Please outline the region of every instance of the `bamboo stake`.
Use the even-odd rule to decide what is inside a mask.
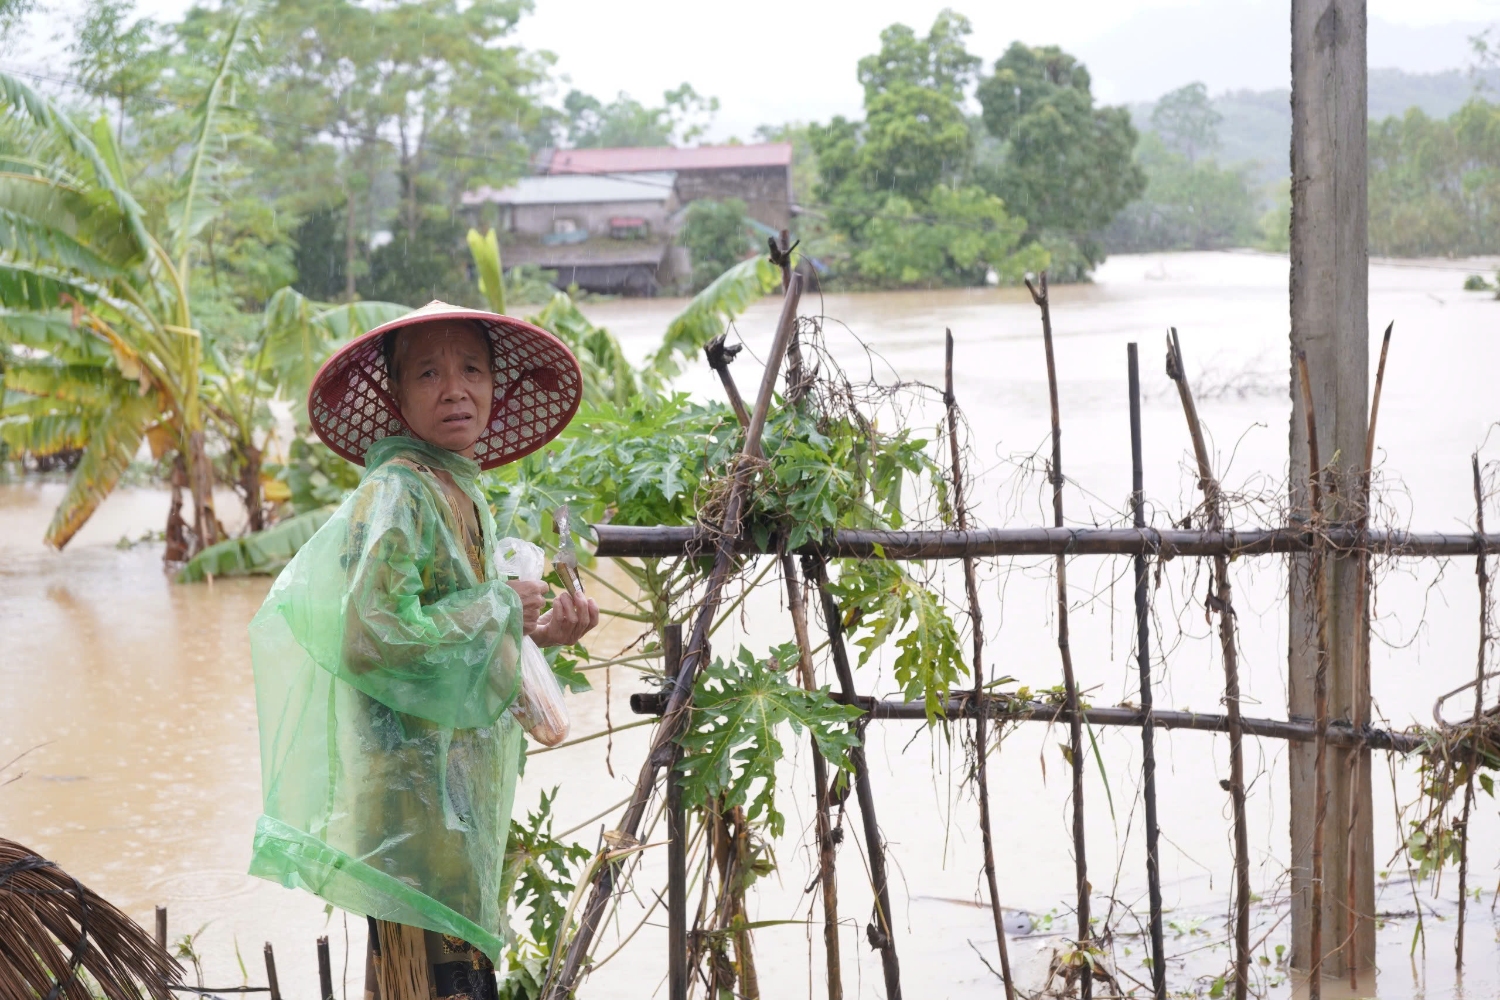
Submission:
[[[675,770],[682,755],[681,744],[674,744],[672,763],[667,776],[666,807],[668,826],[668,945],[669,949],[668,1000],[687,1000],[691,973],[688,963],[686,912],[687,864],[687,826],[681,785]],[[664,673],[675,678],[680,671],[682,648],[682,630],[680,624],[672,623],[663,629]]]
[[[860,809],[876,903],[874,921],[866,927],[868,940],[881,954],[887,1000],[902,1000],[899,965],[895,947],[884,848],[876,815],[862,733],[859,743],[848,752],[855,775],[855,787]],[[829,588],[823,565],[809,558],[803,561],[804,575],[819,591],[836,672],[845,698],[855,698],[853,676],[844,641],[843,622],[836,602]]]
[[[1354,832],[1358,817],[1360,777],[1362,773],[1364,753],[1356,749],[1349,757],[1349,789],[1347,818],[1346,891],[1345,902],[1349,923],[1345,944],[1345,961],[1349,972],[1351,992],[1358,989],[1357,909],[1355,872],[1357,848]],[[1368,686],[1369,630],[1368,595],[1371,556],[1366,552],[1360,560],[1356,589],[1356,604],[1361,626],[1353,660],[1354,668],[1351,680],[1351,721],[1356,730],[1361,727],[1362,690]],[[1371,498],[1371,482],[1378,417],[1389,346],[1394,323],[1392,321],[1385,330],[1373,393],[1370,417],[1366,438],[1365,459],[1362,470],[1359,527],[1362,532],[1368,529]]]
[[[264,956],[270,1000],[282,1000],[272,944],[267,941],[264,946]]]
[[[661,768],[671,761],[671,747],[687,717],[694,679],[707,653],[708,633],[734,566],[734,541],[740,533],[742,516],[753,477],[752,458],[757,455],[785,351],[794,327],[802,280],[794,274],[784,297],[782,308],[757,400],[735,468],[713,563],[692,635],[684,652],[681,669],[673,685],[670,700],[643,766],[619,831],[625,840],[634,841]],[[593,877],[589,898],[556,980],[544,994],[551,1000],[563,1000],[571,995],[610,896],[623,859],[599,865]]]
[[[816,833],[819,857],[819,879],[824,909],[824,938],[829,1000],[842,1000],[841,963],[839,942],[835,844],[833,840],[829,788],[826,763],[814,737],[809,733],[815,787]],[[806,691],[816,691],[813,649],[807,624],[805,600],[792,556],[783,552],[779,559],[787,592],[789,609],[799,650],[799,680]],[[740,347],[725,348],[722,335],[705,349],[710,365],[718,376],[742,425],[749,423],[736,382],[728,369]],[[802,377],[802,362],[795,334],[788,345],[788,379],[790,384],[798,384]],[[780,234],[781,257],[785,259],[789,253],[787,230]],[[790,267],[783,264],[783,288],[790,284]]]
[[[1229,789],[1232,801],[1235,881],[1235,931],[1234,1000],[1245,1000],[1249,984],[1250,944],[1250,910],[1249,853],[1243,757],[1243,735],[1240,720],[1241,704],[1232,591],[1228,575],[1228,559],[1222,554],[1213,556],[1221,649],[1225,679],[1225,703],[1229,726],[1230,760]],[[1168,375],[1175,381],[1191,435],[1198,471],[1199,484],[1204,493],[1209,530],[1222,530],[1223,525],[1221,488],[1212,470],[1211,460],[1186,374],[1177,332],[1173,327],[1168,340]]]
[[[320,989],[320,1000],[334,1000],[329,943],[327,935],[318,937],[316,942]]]
[[[1374,555],[1403,558],[1477,556],[1482,546],[1492,552],[1500,549],[1500,533],[1413,532],[1402,530],[1369,531],[1362,535],[1357,527],[1334,525],[1315,534],[1305,526],[1270,528],[1208,530],[1066,527],[987,528],[967,531],[939,530],[838,529],[792,553],[825,559],[958,560],[966,557],[1146,554],[1163,558],[1214,556],[1242,557],[1308,553],[1321,546],[1340,552],[1361,548]],[[680,557],[712,550],[717,543],[715,534],[691,527],[594,524],[598,540],[596,555],[603,557]],[[763,546],[747,536],[734,540],[735,553],[775,553],[780,540],[773,532]]]
[[[1152,951],[1152,983],[1155,1000],[1166,1000],[1166,973],[1159,861],[1159,834],[1155,780],[1153,690],[1150,661],[1148,569],[1145,554],[1137,553],[1133,558],[1140,709],[1146,721],[1142,728],[1143,762],[1143,791],[1146,833],[1150,936]],[[1134,526],[1139,530],[1145,528],[1142,442],[1138,350],[1134,342],[1127,344],[1128,377],[1132,462],[1132,485],[1131,502]]]
[[[819,858],[819,875],[824,911],[824,938],[829,1000],[842,1000],[840,947],[838,929],[838,907],[835,845],[833,840],[829,786],[826,763],[815,740],[811,739],[816,811],[816,836]],[[780,559],[786,584],[788,601],[799,651],[799,680],[806,691],[815,691],[817,687],[814,671],[812,648],[807,621],[805,597],[798,579],[796,567],[791,555],[783,554]]]
[[[1327,798],[1326,751],[1327,745],[1326,732],[1328,723],[1327,680],[1329,650],[1327,601],[1323,550],[1319,545],[1312,552],[1312,573],[1317,609],[1317,641],[1314,683],[1315,720],[1315,757],[1314,826],[1311,863],[1311,903],[1309,1000],[1321,1000],[1321,982],[1324,885],[1324,847]],[[1305,352],[1298,351],[1297,358],[1309,447],[1310,486],[1311,494],[1310,522],[1316,527],[1321,524],[1322,506],[1322,469],[1318,446],[1315,411]]]
[[[1066,571],[1066,555],[1060,553],[1056,556],[1058,637],[1066,694],[1066,706],[1072,714],[1069,725],[1069,740],[1072,771],[1072,824],[1077,900],[1078,948],[1086,953],[1080,969],[1080,992],[1083,1000],[1090,1000],[1092,993],[1092,970],[1090,913],[1084,817],[1082,732],[1078,707],[1078,695],[1070,649]],[[1054,528],[1064,527],[1060,415],[1046,271],[1041,273],[1039,292],[1027,278],[1026,284],[1035,304],[1040,307],[1049,387],[1052,452],[1049,475],[1053,489]]]
[[[167,906],[155,906],[155,939],[158,946],[163,949],[167,947],[168,927],[168,917]]]
[[[1469,819],[1474,799],[1474,771],[1478,764],[1478,756],[1471,751],[1466,776],[1460,840],[1459,901],[1455,949],[1457,970],[1461,973],[1463,966],[1467,891]],[[1488,637],[1488,577],[1485,553],[1481,551],[1476,564],[1480,607],[1479,614],[1480,638],[1477,657],[1473,722],[1476,732],[1482,721],[1485,671]],[[1484,502],[1479,461],[1477,451],[1471,458],[1474,496],[1476,503],[1476,528],[1481,536],[1484,532]]]
[[[996,875],[987,773],[987,745],[986,718],[982,712],[974,716],[974,740],[984,869],[990,896],[990,903],[1007,1000],[1016,1000]],[[955,518],[959,530],[968,530],[969,525],[963,485],[962,466],[957,427],[958,411],[954,389],[953,366],[954,341],[950,330],[945,330],[945,403],[951,459],[951,472]],[[971,620],[973,652],[973,694],[977,699],[984,694],[983,646],[984,634],[974,558],[966,557],[963,561],[965,585]]]
[[[1052,724],[1069,722],[1075,714],[1057,703],[1018,700],[1004,695],[986,695],[976,701],[970,689],[951,692],[942,710],[946,718],[972,718],[979,714],[1000,722],[1042,722]],[[1329,746],[1362,747],[1406,754],[1421,750],[1425,738],[1418,733],[1400,733],[1366,727],[1357,731],[1344,722],[1330,722],[1324,735]],[[860,707],[872,721],[927,720],[927,710],[924,701],[885,701],[866,696],[849,697],[834,693],[833,700]],[[1313,724],[1306,722],[1240,716],[1241,731],[1247,736],[1311,743],[1317,739]],[[1223,715],[1153,709],[1149,721],[1154,728],[1203,732],[1228,732],[1228,719]],[[1139,707],[1086,707],[1080,714],[1082,722],[1094,726],[1140,727],[1147,724],[1147,716]],[[661,714],[664,702],[659,691],[630,695],[630,706],[633,713],[645,715]]]

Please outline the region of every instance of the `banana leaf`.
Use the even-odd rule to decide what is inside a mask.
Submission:
[[[240,538],[227,540],[208,547],[184,565],[176,577],[179,583],[201,582],[209,576],[273,575],[280,572],[296,553],[330,517],[335,508],[327,507],[291,517],[265,530]]]

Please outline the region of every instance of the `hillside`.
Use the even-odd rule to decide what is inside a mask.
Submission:
[[[1291,123],[1289,90],[1283,89],[1226,91],[1213,99],[1213,107],[1222,117],[1217,158],[1223,164],[1256,164],[1255,179],[1268,182],[1287,176]],[[1369,115],[1375,120],[1401,114],[1414,107],[1435,118],[1447,118],[1475,93],[1476,83],[1482,84],[1489,95],[1500,93],[1500,71],[1492,71],[1480,81],[1461,69],[1437,73],[1410,73],[1397,69],[1372,69],[1369,74]],[[1143,132],[1149,130],[1154,101],[1128,104],[1135,126]]]

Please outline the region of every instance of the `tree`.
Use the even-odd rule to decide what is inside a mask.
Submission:
[[[1147,174],[1147,186],[1141,198],[1131,203],[1118,215],[1103,237],[1111,250],[1127,252],[1166,250],[1206,250],[1249,245],[1257,240],[1256,196],[1243,169],[1219,167],[1212,159],[1193,163],[1184,155],[1170,148],[1156,132],[1148,132],[1140,142],[1136,158]]]
[[[1445,121],[1434,119],[1414,108],[1402,116],[1371,123],[1369,134],[1369,242],[1372,253],[1396,255],[1471,255],[1500,253],[1500,126],[1500,105],[1476,97]]]
[[[860,78],[866,89],[864,122],[836,117],[826,126],[808,128],[807,136],[815,153],[820,177],[814,195],[824,204],[833,239],[820,242],[819,253],[846,260],[857,280],[882,287],[983,282],[991,269],[1008,278],[1026,269],[1016,251],[1027,224],[1011,216],[1006,202],[973,185],[970,171],[975,141],[961,102],[980,60],[968,54],[963,43],[970,30],[967,20],[945,9],[923,40],[905,25],[894,25],[882,32],[882,51],[859,62]],[[1025,255],[1029,265],[1047,264],[1046,253]]]
[[[0,205],[5,208],[0,233],[0,304],[6,311],[3,333],[8,344],[32,349],[8,358],[7,387],[19,388],[25,398],[5,403],[2,426],[12,447],[36,451],[81,446],[84,452],[46,534],[49,544],[62,548],[110,492],[148,434],[157,453],[173,451],[193,504],[193,552],[217,540],[220,531],[212,504],[212,470],[206,446],[206,416],[199,390],[204,337],[194,324],[190,290],[192,267],[212,215],[213,149],[222,137],[220,117],[241,45],[243,20],[237,18],[222,45],[221,57],[194,116],[195,139],[171,185],[178,197],[158,223],[160,239],[127,185],[126,174],[106,120],[96,121],[90,137],[50,102],[9,74],[0,74],[0,99],[15,125],[52,154],[48,168],[0,175]],[[79,330],[109,348],[109,363],[98,364],[98,345],[81,348]],[[65,349],[35,357],[53,338]]]
[[[1216,151],[1219,145],[1218,128],[1223,118],[1212,106],[1203,83],[1195,82],[1164,95],[1157,103],[1151,114],[1152,127],[1168,148],[1184,156],[1190,165],[1196,162],[1199,156]]]
[[[942,91],[901,82],[867,100],[864,142],[859,154],[859,171],[867,188],[893,191],[909,198],[924,198],[937,183],[958,181],[965,174],[972,148],[972,136],[959,104]]]
[[[1089,74],[1081,63],[1055,46],[1032,48],[1015,42],[977,88],[985,128],[1001,142],[998,161],[981,165],[975,179],[1028,220],[1027,238],[1040,240],[1074,257],[1084,271],[1103,258],[1097,235],[1118,212],[1145,189],[1145,174],[1132,158],[1137,136],[1125,108],[1094,107]]]
[[[900,24],[892,24],[881,33],[881,51],[863,58],[858,62],[858,77],[864,89],[867,106],[874,96],[904,85],[935,91],[956,102],[963,100],[983,61],[967,52],[965,39],[973,32],[968,18],[947,8],[939,13],[925,39],[918,39],[910,27]]]
[[[718,98],[700,96],[689,84],[684,83],[677,88],[664,92],[662,106],[649,108],[622,91],[609,105],[578,90],[571,90],[564,99],[565,137],[568,146],[575,148],[599,148],[661,146],[692,143],[701,138],[719,108]]]
[[[692,284],[695,291],[703,289],[722,273],[751,254],[752,248],[746,221],[746,207],[743,201],[731,199],[722,202],[708,199],[701,199],[690,203],[679,240],[688,250],[692,265]]]
[[[117,104],[116,145],[122,144],[128,104],[131,99],[148,90],[154,78],[161,70],[155,39],[156,25],[150,18],[140,18],[128,24],[134,5],[133,0],[89,0],[78,28],[77,38],[70,48],[74,54],[73,69],[83,84],[97,94],[114,100]]]

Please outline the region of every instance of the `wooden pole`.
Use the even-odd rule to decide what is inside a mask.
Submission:
[[[1461,972],[1463,967],[1467,890],[1469,821],[1474,798],[1474,773],[1479,764],[1478,756],[1470,749],[1466,772],[1464,799],[1460,831],[1459,900],[1455,951],[1456,968]],[[1489,584],[1485,552],[1481,552],[1477,560],[1476,570],[1479,596],[1479,640],[1475,686],[1475,705],[1472,720],[1476,733],[1482,722],[1485,672],[1489,634],[1488,624]],[[1479,535],[1484,535],[1484,497],[1477,451],[1471,458],[1474,499],[1476,503],[1476,527]]]
[[[1315,600],[1316,665],[1313,690],[1315,714],[1313,828],[1310,859],[1311,896],[1309,918],[1309,1000],[1320,1000],[1324,955],[1323,951],[1327,790],[1328,661],[1330,654],[1330,611],[1327,600],[1328,580],[1326,560],[1321,550],[1315,550],[1312,559],[1310,584]],[[1311,522],[1315,529],[1322,522],[1324,469],[1321,463],[1314,405],[1305,352],[1299,352],[1296,359],[1303,395],[1311,473],[1310,496]]]
[[[752,458],[760,454],[760,442],[783,360],[795,324],[802,277],[793,275],[786,293],[756,403],[735,468],[712,565],[691,637],[685,648],[680,672],[671,692],[668,707],[655,734],[619,831],[627,840],[636,838],[660,769],[671,762],[672,748],[690,709],[693,682],[707,654],[709,629],[718,611],[724,588],[735,566],[734,540],[740,535],[742,517],[753,476]],[[607,903],[612,896],[619,862],[599,865],[580,922],[557,976],[543,996],[558,1000],[571,996]]]
[[[1359,531],[1367,531],[1370,517],[1372,472],[1374,461],[1377,419],[1394,321],[1385,329],[1372,399],[1361,478]],[[1355,652],[1353,687],[1356,691],[1368,689],[1369,649],[1369,594],[1370,556],[1366,551],[1359,560],[1355,606],[1361,616]],[[1353,872],[1357,869],[1359,840],[1354,836],[1359,816],[1359,795],[1348,795],[1346,831],[1346,871]],[[1354,933],[1345,936],[1344,963],[1348,973],[1351,991],[1358,991],[1358,943]],[[1360,751],[1348,755],[1349,783],[1352,788],[1359,788],[1363,770],[1368,770],[1368,752]],[[1345,908],[1350,914],[1357,913],[1357,879],[1348,877],[1345,881]],[[1364,723],[1361,701],[1356,698],[1353,703],[1352,725],[1357,729]]]
[[[1085,836],[1081,715],[1078,711],[1078,691],[1071,658],[1065,553],[1056,555],[1056,581],[1058,628],[1057,644],[1061,656],[1067,707],[1070,711],[1069,740],[1072,775],[1072,826],[1077,904],[1078,948],[1088,953],[1091,949],[1090,905]],[[1060,412],[1046,273],[1042,272],[1039,291],[1029,280],[1025,283],[1041,313],[1049,389],[1052,451],[1049,475],[1052,484],[1054,528],[1064,527],[1063,502],[1064,478],[1061,465]],[[1092,955],[1087,953],[1080,969],[1080,992],[1083,1000],[1089,1000],[1092,995]]]
[[[883,840],[879,828],[861,729],[859,744],[848,752],[854,770],[856,794],[860,809],[876,905],[873,921],[865,928],[871,945],[880,952],[887,1000],[900,1000],[902,995],[898,960],[895,945]],[[854,698],[853,676],[844,641],[843,622],[836,602],[829,588],[824,567],[810,558],[803,562],[804,576],[819,589],[832,656],[844,698]]]
[[[320,989],[320,1000],[333,1000],[334,994],[328,936],[318,936],[317,941],[317,955]]]
[[[975,777],[978,788],[984,871],[987,883],[1001,969],[1007,1000],[1015,1000],[1015,989],[1011,969],[995,865],[987,772],[988,745],[985,714],[979,713],[974,716]],[[945,403],[951,462],[951,474],[955,519],[959,530],[968,530],[969,523],[964,491],[961,455],[957,429],[958,411],[954,389],[953,368],[954,341],[950,330],[945,330]],[[973,695],[977,699],[984,695],[983,651],[984,647],[983,622],[977,584],[975,561],[971,556],[963,560],[965,586],[970,612],[972,637]]]
[[[1352,529],[1359,518],[1360,459],[1366,446],[1369,369],[1367,210],[1367,0],[1291,0],[1292,100],[1290,272],[1290,336],[1292,414],[1289,429],[1291,510],[1297,519],[1312,516],[1309,500],[1312,472],[1295,356],[1305,353],[1320,453],[1331,466],[1324,527]],[[1288,763],[1290,781],[1292,966],[1307,971],[1318,961],[1328,975],[1343,976],[1346,951],[1340,946],[1351,934],[1358,964],[1369,968],[1374,959],[1374,865],[1369,768],[1350,768],[1342,750],[1333,753],[1321,778],[1313,774],[1314,748],[1293,747]],[[1366,616],[1358,603],[1361,554],[1330,550],[1325,555],[1294,559],[1290,582],[1288,674],[1288,714],[1305,718],[1316,714],[1315,677],[1320,662],[1325,669],[1329,715],[1349,720],[1370,718],[1368,678],[1355,676]],[[1328,956],[1313,952],[1311,918],[1313,830],[1319,810],[1340,818],[1326,829],[1323,885],[1338,905],[1323,907],[1321,937],[1335,947]],[[1325,592],[1313,593],[1309,564],[1320,557],[1324,563]],[[1326,649],[1319,655],[1319,604],[1327,609]],[[1321,779],[1330,793],[1320,802],[1313,792]],[[1355,883],[1353,909],[1346,904],[1350,879]],[[1357,822],[1350,832],[1343,820],[1351,814]]]
[[[1229,724],[1230,764],[1229,790],[1232,802],[1235,885],[1235,930],[1234,1000],[1246,1000],[1249,984],[1250,944],[1250,912],[1249,853],[1240,711],[1241,707],[1234,611],[1226,555],[1214,555],[1214,579],[1225,684],[1225,704]],[[1186,373],[1177,332],[1173,327],[1168,340],[1168,374],[1175,381],[1188,425],[1196,459],[1199,483],[1204,495],[1209,530],[1221,530],[1223,526],[1222,498]]]
[[[979,714],[1000,722],[1040,721],[1049,724],[1070,722],[1072,715],[1063,705],[1033,701],[1021,701],[1002,695],[986,695],[976,703],[970,690],[952,691],[942,709],[946,718],[972,718]],[[1356,731],[1345,722],[1330,722],[1324,736],[1329,747],[1362,747],[1407,754],[1421,750],[1425,738],[1419,733],[1403,733],[1364,727]],[[1240,717],[1242,732],[1249,736],[1312,744],[1317,736],[1311,721]],[[864,696],[847,697],[835,692],[832,700],[860,707],[871,720],[927,720],[925,702],[887,701]],[[1152,709],[1149,724],[1160,729],[1219,733],[1228,731],[1227,715]],[[1082,721],[1088,725],[1138,727],[1147,725],[1147,716],[1139,707],[1092,707],[1082,709]],[[635,714],[661,714],[665,703],[659,691],[630,695],[630,708]]]
[[[841,965],[838,925],[836,854],[831,821],[831,801],[826,764],[815,738],[809,733],[814,778],[816,829],[819,858],[819,880],[824,908],[824,936],[828,1000],[842,1000]],[[779,557],[788,597],[789,609],[799,650],[799,680],[806,691],[817,690],[811,644],[806,616],[806,604],[793,558],[783,552]],[[710,365],[717,374],[740,423],[748,427],[749,418],[729,367],[740,350],[739,345],[727,349],[722,335],[704,349]],[[788,386],[800,385],[803,378],[800,350],[795,332],[787,346]],[[790,285],[789,235],[782,229],[778,250],[782,265],[784,289]],[[790,402],[790,388],[786,400]]]
[[[264,959],[270,1000],[282,1000],[279,985],[279,981],[277,973],[273,948],[271,942],[266,942],[264,946]]]
[[[1139,704],[1146,723],[1142,724],[1143,779],[1149,908],[1149,928],[1152,953],[1152,987],[1156,1000],[1166,1000],[1166,973],[1159,861],[1159,833],[1155,779],[1153,707],[1153,686],[1151,672],[1149,614],[1149,573],[1145,554],[1138,553],[1133,557],[1137,655],[1139,679]],[[1132,461],[1132,484],[1131,503],[1134,527],[1145,529],[1142,438],[1138,350],[1136,342],[1127,344],[1129,408]]]
[[[163,949],[167,948],[168,926],[168,917],[167,906],[155,906],[155,939],[158,946]]]
[[[672,763],[667,775],[666,806],[668,826],[668,876],[669,1000],[687,1000],[691,974],[688,962],[688,948],[686,907],[688,835],[682,788],[675,769],[682,756],[681,745],[674,744]],[[680,671],[682,652],[682,631],[680,623],[666,625],[663,631],[664,673],[676,679]]]
[[[815,829],[819,859],[819,879],[824,911],[823,931],[825,951],[828,1000],[841,1000],[843,994],[841,978],[841,957],[839,941],[836,848],[833,838],[831,796],[826,764],[815,739],[811,739],[816,814]],[[799,655],[799,680],[805,690],[814,692],[817,688],[812,655],[812,647],[806,612],[806,602],[793,558],[784,553],[780,558]]]

